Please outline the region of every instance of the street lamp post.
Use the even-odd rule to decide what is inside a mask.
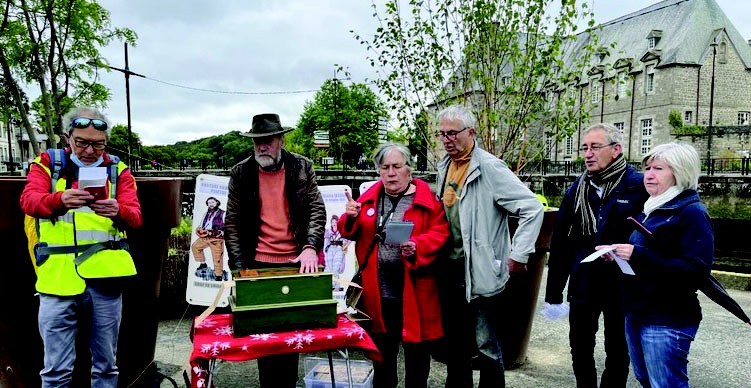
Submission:
[[[713,113],[714,97],[715,83],[716,51],[717,43],[715,38],[710,45],[713,51],[712,71],[711,75],[710,94],[709,119],[708,131],[707,150],[707,162],[708,174],[712,175],[711,162],[711,153],[713,130]]]
[[[124,47],[125,66],[123,69],[108,65],[109,64],[102,64],[112,70],[118,71],[124,74],[125,78],[126,103],[127,115],[127,141],[128,165],[132,168],[134,168],[132,158],[132,138],[131,115],[130,103],[129,82],[130,75],[132,75],[144,78],[146,76],[130,71],[128,59],[128,46],[126,41]],[[88,61],[87,63],[94,66],[98,66],[101,64],[97,61]]]

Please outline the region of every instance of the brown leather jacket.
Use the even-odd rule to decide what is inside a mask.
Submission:
[[[227,209],[225,215],[225,243],[229,258],[230,269],[253,268],[259,265],[254,261],[260,227],[260,217],[258,172],[259,166],[253,155],[233,166],[230,175]],[[290,224],[300,252],[305,245],[312,245],[318,252],[322,249],[326,218],[325,206],[317,184],[311,161],[303,156],[282,150],[282,156],[285,172],[285,192],[289,206]]]

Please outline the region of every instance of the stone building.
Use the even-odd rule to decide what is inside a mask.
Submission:
[[[577,93],[581,106],[589,106],[590,123],[583,123],[579,131],[563,141],[548,140],[549,160],[556,161],[574,160],[582,156],[579,152],[581,132],[591,123],[603,122],[613,124],[625,134],[624,155],[630,160],[638,160],[654,146],[681,137],[685,141],[692,141],[703,157],[720,158],[736,158],[748,155],[751,114],[751,41],[745,41],[714,0],[666,0],[603,24],[596,31],[598,49],[590,66],[573,85],[558,86],[552,93],[554,99],[562,93]],[[698,125],[703,132],[690,136],[678,136],[667,120],[671,111],[678,111],[685,125]],[[592,37],[582,32],[566,53],[572,59]],[[707,152],[707,144],[711,144],[711,152]]]

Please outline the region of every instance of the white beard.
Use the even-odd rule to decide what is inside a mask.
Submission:
[[[265,155],[255,155],[255,159],[260,166],[264,168],[270,167],[276,165],[279,161],[280,155],[275,158],[271,156]]]

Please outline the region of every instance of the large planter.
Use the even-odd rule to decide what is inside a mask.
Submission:
[[[543,224],[536,242],[536,250],[529,258],[526,273],[513,275],[507,283],[499,304],[499,324],[497,330],[502,347],[505,369],[511,369],[521,366],[526,360],[529,341],[543,272],[550,246],[552,234],[558,209],[553,207],[545,211]],[[511,225],[513,231],[516,225]]]
[[[4,311],[0,316],[0,387],[37,387],[41,384],[39,373],[42,367],[42,345],[37,326],[38,299],[35,295],[35,275],[28,251],[24,228],[24,215],[20,208],[19,199],[26,182],[26,177],[0,177],[0,246],[2,250],[0,257],[5,278],[0,282],[0,294],[3,300],[2,307]]]
[[[137,178],[138,194],[144,218],[144,227],[129,233],[128,237],[138,274],[123,295],[123,316],[118,347],[118,365],[120,369],[120,386],[127,387],[154,386],[156,368],[153,363],[158,325],[158,312],[156,306],[159,291],[162,263],[167,253],[167,243],[171,228],[179,225],[181,200],[182,178]],[[7,275],[0,285],[6,312],[0,316],[0,387],[36,387],[40,385],[39,372],[42,368],[43,350],[37,327],[38,298],[34,296],[35,276],[29,255],[23,224],[24,216],[20,208],[19,199],[26,181],[24,177],[14,178],[0,178],[0,239],[3,249],[3,267]],[[90,358],[86,341],[79,341],[74,386],[90,386],[89,370]]]

